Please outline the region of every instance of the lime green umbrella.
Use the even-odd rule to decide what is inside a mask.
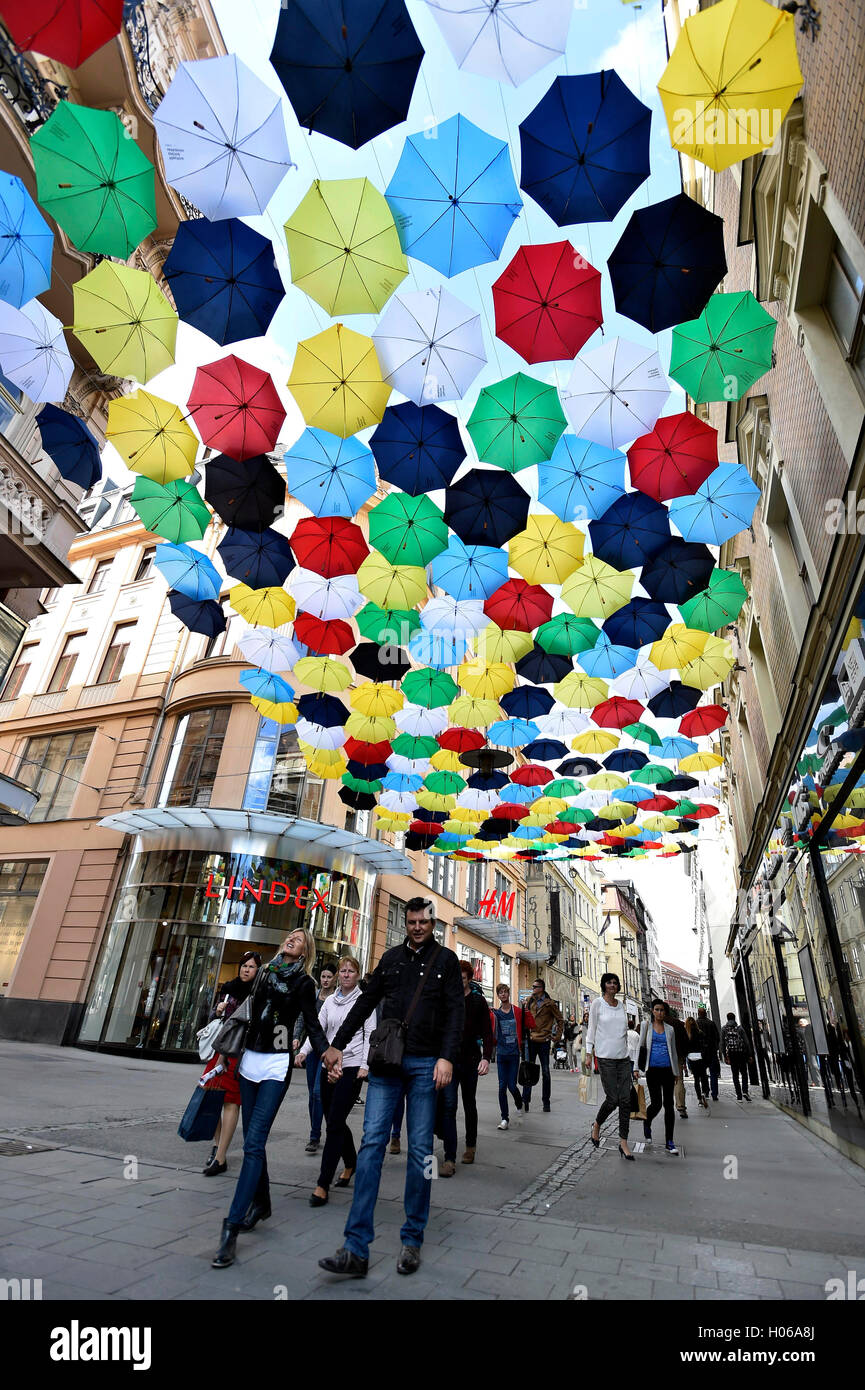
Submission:
[[[418,760],[428,759],[440,750],[440,746],[435,738],[428,736],[415,736],[404,733],[394,738],[391,743],[393,752],[399,756],[413,761]]]
[[[157,226],[155,203],[155,170],[116,114],[61,100],[43,126],[35,132],[30,142],[37,180],[37,200],[81,251],[97,253],[125,260]]]
[[[413,609],[404,609],[400,608],[384,609],[372,602],[368,602],[356,615],[355,620],[362,635],[372,641],[381,644],[404,645],[420,626],[420,614]]]
[[[675,774],[668,768],[655,764],[649,764],[631,773],[631,780],[636,783],[650,784],[648,785],[663,783],[672,779]]]
[[[740,399],[755,381],[770,368],[776,321],[758,302],[750,291],[712,295],[701,316],[673,328],[670,369],[670,376],[681,385],[697,403]]]
[[[707,588],[679,606],[679,611],[688,627],[714,632],[735,620],[747,597],[747,591],[739,573],[715,567],[710,576]]]
[[[459,688],[456,682],[447,672],[435,670],[430,667],[408,672],[401,682],[401,688],[407,700],[414,704],[420,705],[426,708],[437,708],[449,706],[459,694]]]
[[[514,473],[534,464],[549,460],[567,422],[555,388],[519,372],[512,376],[483,389],[468,421],[467,427],[480,460]]]
[[[559,778],[544,785],[543,796],[562,797],[579,796],[585,789],[580,781],[570,778]],[[567,811],[566,816],[571,814]]]
[[[382,780],[376,780],[369,781],[358,778],[348,773],[344,773],[341,778],[341,783],[351,790],[362,794],[373,795],[382,791],[383,787]]]
[[[536,643],[550,654],[570,656],[592,649],[598,641],[599,631],[597,625],[588,619],[576,617],[572,614],[562,613],[555,616],[538,628],[536,635]]]
[[[369,543],[391,563],[397,565],[426,566],[448,546],[448,529],[441,510],[425,495],[415,496],[396,491],[391,493],[369,511]]]
[[[285,226],[293,282],[332,315],[380,312],[389,297],[409,271],[391,210],[383,194],[366,178],[315,181]]]
[[[660,746],[662,741],[656,730],[649,725],[643,722],[638,722],[624,726],[623,732],[628,734],[636,741],[643,742],[650,746]]]
[[[465,789],[467,780],[455,773],[443,771],[438,771],[430,774],[424,780],[425,787],[436,794],[445,795],[454,795]]]
[[[130,500],[141,520],[150,531],[173,543],[178,543],[203,538],[211,519],[209,510],[194,486],[180,479],[163,485],[140,475],[136,481]]]

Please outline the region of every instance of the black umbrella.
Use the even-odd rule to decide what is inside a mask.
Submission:
[[[225,615],[219,603],[213,599],[196,600],[174,590],[168,590],[168,596],[171,610],[189,630],[209,637],[213,637],[224,631],[227,625]]]
[[[653,333],[698,317],[727,271],[723,220],[683,193],[635,211],[607,262],[617,310]]]
[[[296,699],[296,704],[300,717],[323,727],[341,727],[345,725],[349,716],[349,710],[336,696],[326,693],[305,694]]]
[[[648,708],[658,718],[678,718],[696,708],[702,696],[702,692],[698,689],[685,685],[679,681],[674,681],[649,700]]]
[[[254,589],[281,586],[296,564],[286,537],[271,529],[249,531],[231,525],[217,548],[227,573],[238,581]]]
[[[685,792],[699,785],[698,780],[685,774],[678,774],[666,782],[660,784],[659,790],[665,794],[672,792]]]
[[[364,764],[349,758],[346,769],[348,774],[360,780],[374,781],[382,779],[388,775],[391,770],[386,763],[376,764]]]
[[[564,678],[573,668],[573,657],[548,653],[541,647],[537,645],[516,663],[515,671],[525,679],[541,685],[554,683]]]
[[[642,568],[640,583],[654,600],[664,603],[681,604],[706,588],[716,561],[706,545],[672,537],[660,553]]]
[[[509,778],[504,773],[494,771],[487,773],[479,772],[471,774],[467,779],[467,787],[483,791],[496,791],[508,784]]]
[[[374,794],[358,792],[347,787],[342,787],[339,793],[339,799],[346,805],[355,810],[369,810],[376,806],[378,800]]]
[[[380,646],[373,642],[365,642],[356,646],[349,655],[349,659],[357,674],[375,682],[391,682],[400,681],[411,669],[411,662],[403,649],[397,645],[385,644]]]
[[[514,759],[511,753],[503,749],[495,749],[486,747],[478,749],[470,749],[459,754],[459,761],[468,766],[476,768],[487,775],[491,774],[494,769],[509,767]]]
[[[559,740],[541,737],[524,746],[522,750],[524,756],[527,760],[545,762],[564,757],[568,751],[566,745]]]
[[[463,478],[445,490],[444,518],[448,525],[466,545],[501,547],[526,527],[530,498],[513,476],[496,468],[484,469],[476,468],[465,474]]]
[[[519,824],[517,820],[490,818],[482,823],[475,833],[475,838],[485,841],[498,841],[504,839],[507,835],[512,834]]]
[[[580,778],[589,776],[602,770],[602,764],[592,758],[584,757],[574,757],[567,759],[558,766],[557,770],[558,776]]]
[[[276,470],[265,455],[258,455],[240,463],[223,454],[208,461],[205,466],[205,499],[221,518],[230,526],[249,531],[265,531],[284,509],[286,497],[285,484]]]

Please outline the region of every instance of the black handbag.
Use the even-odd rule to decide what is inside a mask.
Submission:
[[[518,1084],[526,1088],[531,1088],[539,1084],[541,1073],[540,1064],[529,1061],[528,1049],[529,1043],[527,1030],[525,1026],[525,1011],[522,1009],[525,1056],[521,1059],[518,1071]]]
[[[178,1135],[187,1142],[211,1141],[213,1138],[220,1119],[226,1092],[218,1088],[205,1088],[197,1085],[182,1117],[178,1130]]]
[[[430,958],[427,972],[421,976],[410,1005],[403,1020],[392,1018],[382,1020],[371,1033],[367,1062],[368,1071],[376,1077],[400,1077],[401,1073],[409,1022],[434,964],[442,948],[438,943]]]

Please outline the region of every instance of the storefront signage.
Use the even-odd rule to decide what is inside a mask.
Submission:
[[[212,872],[208,878],[205,890],[205,898],[235,898],[240,901],[248,895],[257,901],[275,905],[287,905],[292,903],[301,910],[313,910],[319,908],[325,913],[328,909],[328,885],[324,886],[323,894],[317,887],[304,884],[294,886],[279,880],[249,880],[244,877],[238,880],[233,875],[225,885],[214,885],[215,876]]]

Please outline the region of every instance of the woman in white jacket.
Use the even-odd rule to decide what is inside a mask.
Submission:
[[[354,1140],[348,1124],[348,1117],[359,1094],[362,1081],[367,1075],[367,1053],[373,1025],[367,1020],[353,1037],[343,1052],[343,1063],[340,1078],[334,1083],[329,1081],[327,1072],[322,1067],[320,1082],[322,1103],[327,1129],[318,1182],[309,1200],[310,1206],[317,1207],[327,1204],[329,1191],[341,1154],[345,1169],[336,1183],[336,1187],[347,1187],[354,1173],[357,1157]],[[319,1023],[331,1043],[360,994],[360,965],[356,958],[344,955],[339,962],[337,990],[325,1000],[319,1015]],[[298,1054],[295,1065],[302,1066],[310,1046],[307,1042]]]

